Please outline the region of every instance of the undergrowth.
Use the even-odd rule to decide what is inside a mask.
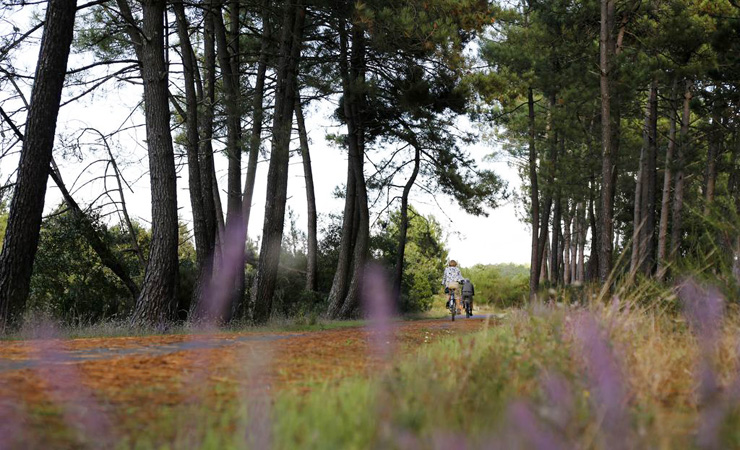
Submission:
[[[557,292],[549,302],[536,302],[523,309],[512,309],[474,334],[423,345],[412,356],[388,361],[387,368],[374,376],[315,383],[307,393],[289,389],[273,393],[257,382],[245,389],[232,383],[195,387],[189,401],[167,405],[140,405],[112,415],[119,418],[116,441],[120,448],[247,448],[306,449],[347,448],[535,448],[740,448],[740,363],[739,358],[740,316],[732,303],[724,302],[718,290],[692,284],[673,290],[637,284],[619,290],[607,300],[584,290],[574,302],[566,292]]]

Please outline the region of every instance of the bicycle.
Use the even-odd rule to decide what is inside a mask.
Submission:
[[[473,316],[472,307],[472,298],[464,296],[463,297],[463,307],[465,311],[466,317],[467,318],[469,318]]]
[[[455,295],[455,291],[454,289],[450,291],[450,298],[448,302],[447,306],[450,311],[451,315],[451,321],[455,321],[455,316],[457,311],[456,308]]]

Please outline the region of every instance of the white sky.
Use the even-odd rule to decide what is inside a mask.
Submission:
[[[466,214],[449,199],[443,196],[434,199],[416,189],[412,192],[410,201],[422,214],[433,214],[448,232],[447,246],[450,250],[450,256],[464,266],[510,262],[529,264],[529,227],[517,219],[513,204],[507,204],[491,212],[488,217],[476,217]],[[105,133],[144,122],[140,110],[128,117],[141,98],[141,87],[128,85],[120,87],[108,84],[106,89],[97,91],[95,95],[61,109],[57,129],[58,138],[86,127],[94,127]],[[312,105],[306,113],[306,123],[311,143],[311,155],[314,173],[318,214],[341,213],[344,200],[333,199],[332,192],[346,181],[346,155],[328,144],[324,137],[328,133],[344,132],[330,117],[332,106],[327,103],[322,105]],[[111,141],[120,168],[134,191],[125,191],[129,214],[147,224],[151,216],[150,198],[145,143],[145,129],[141,127],[125,131]],[[306,208],[304,180],[300,157],[295,157],[290,161],[288,205],[298,215],[298,227],[305,229]],[[261,233],[264,214],[267,162],[262,160],[258,166],[249,237],[256,240]],[[520,184],[516,171],[504,162],[486,162],[483,157],[493,152],[492,148],[481,144],[464,150],[470,153],[482,167],[492,168],[509,183],[509,189],[518,189]],[[63,157],[58,147],[54,153],[68,188],[93,159],[106,157],[100,148],[93,157],[88,150],[84,161]],[[178,206],[181,219],[189,223],[191,218],[186,166],[179,170],[178,185]],[[74,193],[76,200],[86,205],[103,192],[103,183],[94,182]],[[16,64],[20,73],[33,73],[38,49],[26,47]],[[0,159],[0,174],[4,179],[17,167],[16,155]],[[46,203],[46,212],[57,206],[62,199],[50,179]],[[87,168],[75,186],[102,174],[105,166],[99,163]],[[226,160],[221,156],[217,156],[218,183],[224,189],[226,178]],[[85,61],[78,55],[72,55],[68,68],[80,67]],[[85,142],[94,143],[96,136],[87,133]],[[14,109],[9,102],[5,107],[6,111]],[[225,207],[226,198],[222,192],[222,201]],[[440,212],[437,203],[445,210]],[[269,142],[263,145],[269,149]]]

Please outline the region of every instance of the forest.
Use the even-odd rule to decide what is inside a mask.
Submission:
[[[28,0],[1,2],[0,15],[0,448],[537,448],[545,449],[740,448],[740,0]],[[441,276],[454,257],[448,242],[460,232],[446,210],[450,203],[470,217],[486,217],[513,204],[530,264],[464,263],[460,274],[476,283],[474,316],[455,319],[454,308],[446,309]],[[331,197],[342,209],[325,209],[315,187],[333,175],[341,176]],[[339,167],[316,162],[319,137],[329,144],[320,147]],[[517,184],[492,166],[495,159],[517,174]],[[505,231],[491,217],[489,236]]]
[[[30,310],[44,310],[64,319],[93,320],[125,316],[133,324],[150,325],[174,320],[265,323],[280,307],[311,308],[331,319],[361,315],[359,292],[365,264],[375,259],[392,273],[393,291],[402,310],[423,310],[439,289],[432,281],[446,262],[443,232],[430,217],[427,237],[410,202],[416,192],[452,197],[469,214],[484,215],[509,197],[510,191],[497,174],[481,168],[464,147],[479,138],[507,154],[523,183],[512,194],[531,233],[530,299],[542,288],[597,282],[613,287],[618,280],[642,277],[664,282],[696,269],[730,281],[740,271],[738,99],[738,5],[730,0],[451,2],[173,2],[116,0],[79,4],[51,1],[29,30],[15,25],[3,38],[3,160],[16,155],[18,168],[3,164],[2,210],[3,248],[0,263],[0,315],[5,326],[13,326]],[[93,157],[55,126],[59,108],[124,83],[140,86],[143,110],[152,204],[150,228],[130,218],[125,205],[126,182],[117,166],[113,135],[83,128],[78,135],[97,133],[97,145],[105,148],[105,193],[96,199],[76,199],[63,180],[55,159]],[[346,184],[336,194],[345,201],[342,217],[325,216],[320,231],[304,112],[311,102],[335,101],[334,119],[345,128],[330,137],[347,160]],[[291,158],[302,161],[308,220],[298,226],[286,213],[287,173]],[[261,242],[246,243],[252,201],[259,158],[269,163]],[[34,77],[14,67],[21,53],[38,44],[39,56]],[[63,196],[53,213],[43,215],[48,177]],[[188,191],[192,216],[183,224],[177,202],[178,183]],[[457,120],[465,115],[485,131],[482,136],[460,130]],[[30,4],[5,5],[6,20],[17,19]],[[219,186],[214,160],[227,163],[226,186]],[[81,67],[68,67],[69,54],[89,62]],[[394,210],[391,226],[376,213]]]
[[[738,97],[738,4],[732,0],[551,1],[269,2],[221,1],[179,2],[115,0],[78,4],[54,1],[24,29],[19,18],[34,2],[4,5],[7,22],[18,21],[2,38],[3,185],[0,206],[3,240],[0,262],[0,316],[5,327],[16,325],[29,310],[46,311],[57,317],[89,321],[125,316],[132,324],[149,325],[176,320],[265,323],[286,302],[337,319],[361,315],[359,292],[365,264],[374,260],[388,268],[401,311],[423,310],[439,288],[432,282],[445,263],[444,231],[429,217],[431,235],[421,236],[412,203],[415,192],[452,197],[468,214],[485,215],[504,201],[516,201],[531,232],[530,299],[542,288],[597,282],[612,287],[621,279],[650,278],[664,283],[694,269],[729,281],[740,272]],[[145,131],[151,194],[151,226],[130,219],[125,203],[126,182],[117,166],[114,141],[121,130],[106,134],[94,129],[55,130],[59,108],[120,87],[122,82],[140,87]],[[335,102],[334,120],[344,128],[330,137],[347,160],[346,182],[335,194],[345,200],[342,216],[318,216],[304,110],[321,101]],[[55,160],[72,158],[105,163],[105,192],[96,199],[79,198],[65,185]],[[480,139],[507,155],[523,184],[512,192],[501,179],[469,156],[465,146]],[[307,220],[299,225],[285,213],[290,159],[300,160],[304,170]],[[246,243],[253,201],[256,167],[261,157],[269,166],[261,241]],[[22,52],[39,47],[35,76],[16,66]],[[44,216],[47,179],[61,194],[63,203]],[[175,191],[187,189],[192,216],[183,224]],[[93,134],[104,156],[86,152],[79,136]],[[458,120],[467,115],[484,133],[461,131]],[[220,187],[215,167],[220,159],[228,166],[225,185]],[[377,221],[379,211],[395,211],[391,219]],[[84,55],[84,66],[67,67],[70,53],[76,63]]]

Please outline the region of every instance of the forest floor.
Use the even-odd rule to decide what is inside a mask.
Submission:
[[[161,409],[205,402],[214,404],[255,389],[265,392],[289,390],[299,395],[309,392],[315,387],[338,382],[349,377],[370,377],[388,363],[387,351],[399,356],[412,354],[422,346],[450,337],[471,334],[489,323],[488,317],[470,319],[398,321],[383,329],[368,326],[314,331],[245,332],[102,338],[32,340],[0,342],[0,422],[13,427],[17,443],[29,444],[28,437],[39,438],[38,445],[67,443],[75,447],[76,437],[63,435],[71,428],[88,428],[87,435],[107,426],[94,417],[118,424],[117,429],[126,433],[145,426]]]

